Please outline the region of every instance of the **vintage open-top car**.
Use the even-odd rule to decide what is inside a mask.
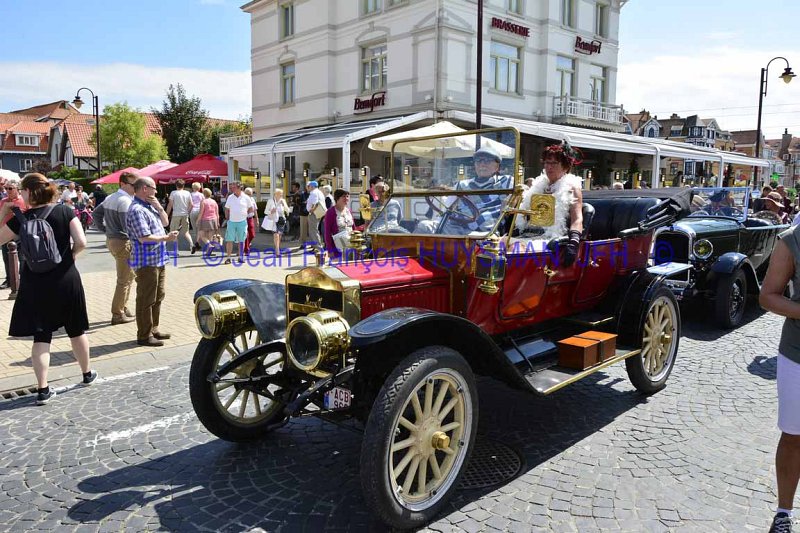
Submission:
[[[196,320],[202,335],[190,368],[190,395],[196,414],[208,430],[221,438],[236,441],[261,437],[294,417],[311,416],[337,421],[347,417],[362,427],[361,478],[365,501],[384,522],[398,528],[418,527],[433,518],[452,494],[468,462],[476,436],[479,405],[474,375],[487,375],[534,394],[548,395],[611,364],[624,361],[633,386],[647,394],[663,388],[676,360],[681,328],[678,301],[663,281],[677,267],[647,266],[654,230],[687,214],[689,194],[664,200],[628,191],[626,197],[586,195],[583,211],[584,231],[576,262],[565,265],[563,239],[537,240],[536,223],[552,224],[554,213],[546,195],[536,195],[524,206],[519,163],[519,135],[514,129],[494,129],[455,135],[411,139],[394,144],[392,169],[413,168],[413,175],[393,171],[389,197],[372,214],[366,237],[371,247],[367,258],[362,249],[326,267],[309,267],[287,276],[284,285],[239,279],[211,284],[195,293]],[[591,329],[616,335],[616,348],[584,367],[564,366],[558,342]],[[487,147],[502,160],[493,185],[475,188],[472,155],[477,146]],[[530,222],[522,233],[517,230],[521,216]],[[385,215],[391,204],[394,213],[390,220]]]
[[[693,268],[671,275],[667,282],[678,298],[712,304],[715,321],[724,328],[733,328],[741,324],[744,316],[748,295],[757,296],[764,278],[777,235],[788,227],[775,212],[768,210],[751,211],[751,190],[746,187],[727,187],[723,188],[694,188],[691,212],[688,216],[672,224],[657,229],[653,254],[654,262],[658,264],[673,262],[691,264]]]

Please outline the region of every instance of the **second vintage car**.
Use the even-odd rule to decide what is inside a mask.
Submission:
[[[378,211],[367,231],[373,257],[359,256],[323,267],[312,266],[288,275],[284,285],[251,280],[222,281],[203,288],[195,295],[197,324],[202,334],[191,365],[190,392],[194,410],[205,427],[220,438],[237,441],[260,438],[296,417],[314,416],[333,421],[352,419],[364,430],[359,472],[365,501],[386,524],[401,528],[419,527],[435,517],[453,493],[469,461],[477,433],[479,404],[475,375],[489,376],[536,395],[549,395],[612,364],[624,362],[633,387],[649,395],[663,388],[677,358],[681,328],[679,305],[664,279],[687,266],[647,266],[654,230],[687,214],[689,193],[666,201],[629,192],[628,197],[587,199],[582,209],[584,231],[575,263],[564,263],[564,239],[537,240],[535,232],[516,233],[516,220],[525,216],[530,226],[554,224],[551,195],[536,195],[524,206],[519,163],[519,133],[512,129],[494,129],[399,141],[393,148],[390,203],[396,207],[397,226],[389,229]],[[496,157],[495,187],[470,188],[476,146]],[[432,170],[429,184],[412,181],[418,169]]]
[[[692,264],[693,268],[670,278],[667,282],[679,299],[704,303],[711,305],[716,323],[723,328],[734,328],[742,323],[748,296],[757,296],[778,234],[788,227],[773,211],[765,210],[754,212],[750,210],[750,189],[746,187],[729,187],[725,188],[693,188],[694,196],[690,216],[657,230],[653,252],[653,261],[657,264],[675,262]]]

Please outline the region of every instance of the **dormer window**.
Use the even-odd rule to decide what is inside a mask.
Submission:
[[[16,135],[16,142],[17,146],[39,146],[39,140],[38,136],[28,135]]]

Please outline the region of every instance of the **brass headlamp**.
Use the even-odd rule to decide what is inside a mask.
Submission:
[[[321,365],[346,353],[350,345],[349,328],[347,321],[336,312],[329,310],[321,310],[293,320],[287,328],[287,351],[290,362],[297,368],[303,371],[314,375],[323,376],[328,374],[318,369]]]
[[[218,337],[225,331],[236,331],[245,326],[250,321],[246,306],[245,301],[233,291],[225,290],[202,296],[195,301],[195,317],[197,327],[204,338],[211,339]]]

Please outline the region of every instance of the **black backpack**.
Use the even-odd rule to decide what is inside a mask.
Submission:
[[[28,216],[24,215],[19,208],[14,208],[13,212],[20,224],[19,235],[19,253],[25,263],[32,272],[39,273],[49,272],[56,268],[61,262],[62,258],[56,242],[52,226],[45,220],[57,204],[52,204],[43,210],[41,216],[37,217],[36,211],[30,211]]]

